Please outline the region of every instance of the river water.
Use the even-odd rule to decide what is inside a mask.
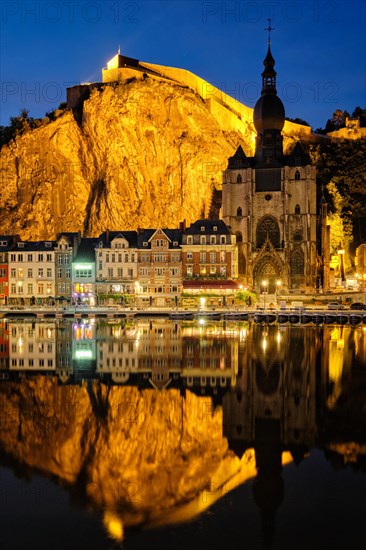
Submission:
[[[1,320],[0,327],[0,520],[2,549],[88,548],[163,549],[303,549],[307,548],[360,549],[366,545],[366,328],[361,326],[285,326],[201,319],[186,321],[138,318],[125,320]]]

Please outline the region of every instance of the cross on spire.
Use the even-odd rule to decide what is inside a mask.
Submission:
[[[271,43],[271,39],[270,35],[271,31],[275,30],[275,28],[271,27],[271,18],[267,18],[268,23],[268,27],[263,30],[269,31],[268,32],[268,45],[272,44]]]

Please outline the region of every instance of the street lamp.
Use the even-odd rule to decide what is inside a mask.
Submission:
[[[341,248],[339,248],[337,252],[340,257],[340,270],[342,284],[345,280],[344,263],[344,258],[345,250]]]
[[[263,306],[265,310],[265,298],[266,290],[268,282],[265,280],[262,281],[263,293]]]

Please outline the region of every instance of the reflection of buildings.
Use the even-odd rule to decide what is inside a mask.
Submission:
[[[74,322],[72,328],[72,357],[75,381],[76,382],[86,379],[95,378],[96,347],[96,340],[94,319],[79,319],[78,322]]]
[[[39,372],[55,371],[56,367],[56,343],[55,322],[41,322],[37,323],[33,321],[24,320],[16,323],[9,323],[9,369],[18,371]]]
[[[315,442],[316,428],[316,358],[319,345],[317,332],[299,327],[284,327],[273,325],[265,326],[253,325],[243,355],[241,376],[237,380],[235,390],[225,396],[223,401],[224,415],[224,431],[235,449],[243,449],[252,445],[256,438],[256,427],[268,420],[275,426],[284,445],[288,448],[306,440],[308,446]]]
[[[136,373],[138,369],[138,355],[139,329],[132,323],[127,324],[111,322],[106,325],[99,327],[97,347],[97,374],[103,379],[110,377],[113,382],[120,384],[126,383],[130,378],[130,373]]]
[[[223,395],[235,382],[238,371],[238,363],[240,330],[235,324],[223,323],[207,323],[202,319],[199,326],[192,324],[185,327],[182,331],[182,370],[181,374],[184,387],[202,395],[206,394]]]

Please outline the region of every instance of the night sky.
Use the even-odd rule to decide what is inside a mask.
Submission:
[[[200,76],[247,105],[253,107],[260,92],[261,74],[267,46],[267,17],[272,17],[272,52],[276,60],[278,91],[286,110],[286,116],[302,118],[312,125],[313,129],[324,126],[337,107],[352,112],[356,106],[366,107],[366,5],[365,1],[296,1],[232,2],[188,0],[182,1],[54,0],[22,1],[3,0],[1,4],[1,124],[8,124],[10,116],[16,115],[25,107],[33,117],[40,117],[56,108],[66,97],[66,87],[77,83],[101,81],[101,69],[116,52],[120,44],[122,54],[152,63],[185,68]]]

